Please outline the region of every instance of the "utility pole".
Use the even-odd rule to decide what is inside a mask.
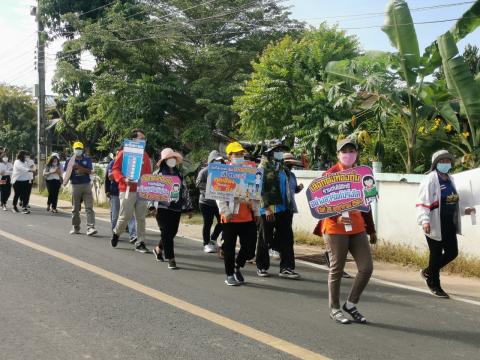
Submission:
[[[44,26],[38,11],[38,0],[37,1],[37,7],[31,7],[31,15],[36,17],[37,27],[37,60],[38,82],[38,91],[35,95],[37,96],[37,155],[37,164],[38,176],[37,174],[38,189],[40,192],[44,190],[43,172],[46,155],[44,152],[46,144],[45,139],[45,59],[45,43]]]

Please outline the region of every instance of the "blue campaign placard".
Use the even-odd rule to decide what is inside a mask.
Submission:
[[[262,187],[263,175],[263,169],[257,169],[254,163],[252,164],[247,163],[240,165],[232,165],[213,163],[208,164],[208,173],[206,189],[206,198],[209,199],[223,201],[232,201],[236,198],[241,199],[246,201],[251,200],[260,200]]]
[[[131,179],[137,183],[140,179],[144,152],[146,144],[146,140],[125,140],[124,143],[123,153],[122,172],[123,176],[127,177]]]

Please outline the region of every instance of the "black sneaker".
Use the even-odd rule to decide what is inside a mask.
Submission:
[[[147,248],[143,242],[141,242],[135,246],[135,251],[142,253],[148,253],[150,252],[148,248]]]
[[[240,271],[240,268],[236,268],[235,271],[234,276],[238,283],[239,282],[241,284],[245,283],[244,277],[243,276]]]
[[[134,237],[130,239],[129,242],[130,244],[134,244],[138,241],[138,237]]]
[[[440,298],[449,298],[449,296],[440,286],[436,286],[434,287],[430,287],[430,290],[433,295]]]
[[[347,305],[345,303],[342,308],[343,310],[344,311],[350,315],[355,322],[365,324],[367,321],[365,317],[360,313],[358,311],[356,307],[354,307],[349,309],[345,306]]]
[[[344,271],[343,270],[342,277],[343,278],[345,278],[348,279],[353,277],[348,273]]]
[[[159,252],[155,246],[152,252],[156,260],[156,261],[163,262],[164,262],[164,260],[161,249],[160,250]]]
[[[2,207],[3,211],[7,211],[7,209],[6,205],[2,205]]]
[[[46,209],[47,212],[50,212],[51,208],[49,204]]]
[[[169,259],[168,269],[175,270],[173,269],[178,269],[178,267],[177,267],[175,259],[173,258],[174,259]]]
[[[262,277],[269,277],[270,275],[267,270],[263,269],[258,269],[257,272],[257,276]]]
[[[28,208],[24,208],[22,211],[22,214],[30,214],[30,210]]]
[[[117,245],[119,240],[119,236],[117,234],[113,233],[111,240],[111,246],[115,248]]]
[[[20,212],[18,208],[16,208],[18,207],[14,205],[12,209],[12,212],[17,213],[19,213]]]
[[[234,275],[230,276],[227,276],[226,281],[225,279],[225,284],[227,284],[229,286],[239,286],[240,284],[237,280]]]
[[[299,274],[292,270],[288,268],[287,268],[280,271],[279,276],[283,278],[293,279],[297,279],[301,276]]]

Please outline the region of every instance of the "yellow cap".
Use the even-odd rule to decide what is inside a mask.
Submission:
[[[78,141],[76,141],[73,145],[73,149],[84,149],[84,146],[82,142]]]
[[[228,144],[226,148],[226,152],[228,156],[229,155],[233,153],[245,152],[245,150],[239,142],[233,142],[229,144]]]

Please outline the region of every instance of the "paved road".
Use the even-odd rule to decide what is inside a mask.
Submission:
[[[436,299],[427,295],[384,285],[370,284],[362,300],[361,310],[371,320],[369,325],[336,325],[328,318],[327,299],[327,275],[325,271],[302,265],[296,269],[303,275],[302,280],[294,281],[273,277],[265,279],[256,278],[254,265],[248,265],[244,273],[249,284],[235,289],[224,285],[223,263],[213,255],[203,253],[199,242],[180,238],[176,242],[178,271],[168,270],[166,263],[155,262],[152,255],[135,253],[128,242],[121,242],[116,250],[110,247],[108,223],[98,221],[99,236],[92,238],[83,235],[69,236],[69,217],[65,214],[52,215],[34,207],[31,216],[0,212],[0,309],[0,359],[6,359],[289,359],[293,357],[261,337],[239,335],[227,320],[221,326],[46,253],[13,240],[24,239],[129,279],[150,288],[249,326],[246,331],[256,329],[318,354],[334,359],[480,359],[480,307],[451,300]],[[149,233],[147,244],[152,247],[159,234]],[[347,293],[351,280],[344,280],[343,295]],[[274,269],[278,270],[278,263],[274,262]]]

